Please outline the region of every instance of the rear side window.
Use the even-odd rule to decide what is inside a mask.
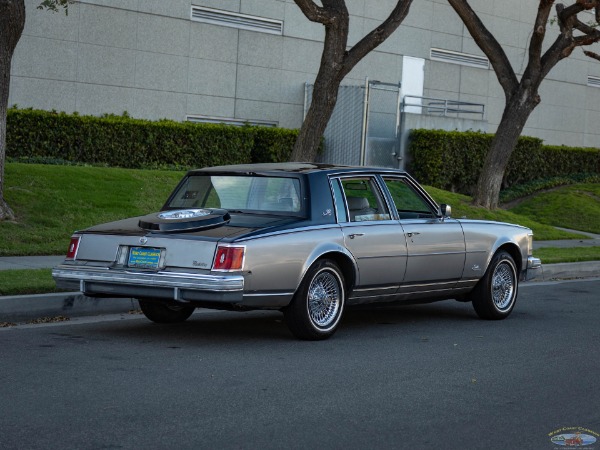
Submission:
[[[349,216],[349,221],[354,222],[373,221],[390,220],[391,217],[389,212],[378,187],[373,177],[361,177],[357,178],[342,178],[341,181]]]

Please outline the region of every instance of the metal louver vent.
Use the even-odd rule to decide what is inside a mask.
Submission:
[[[486,57],[442,49],[431,48],[430,53],[430,59],[450,63],[486,69],[489,69],[489,61]]]
[[[283,35],[283,22],[279,20],[270,19],[215,9],[191,5],[191,19],[195,21],[230,27],[252,31],[260,32],[279,35]]]
[[[186,118],[187,121],[197,123],[205,123],[220,124],[240,126],[256,126],[273,127],[277,127],[278,122],[258,120],[250,120],[229,118],[219,117],[215,117],[196,115],[187,115]]]
[[[587,79],[587,85],[593,87],[599,87],[600,89],[600,77],[590,76],[588,76]]]

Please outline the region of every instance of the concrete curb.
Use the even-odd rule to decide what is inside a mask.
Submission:
[[[71,317],[126,313],[131,310],[139,309],[136,299],[102,298],[93,298],[85,296],[78,292],[69,292],[19,296],[8,296],[0,297],[0,322],[21,322],[42,317],[66,316]],[[593,278],[600,278],[600,261],[552,264],[543,265],[539,275],[528,282],[531,283],[564,279]]]
[[[539,276],[529,281],[547,281],[563,279],[588,278],[595,278],[600,277],[600,261],[589,261],[585,262],[563,263],[542,265],[542,270]]]
[[[0,297],[0,322],[17,322],[30,320],[43,317],[49,317],[64,316],[68,317],[123,313],[139,308],[137,301],[133,299],[113,298],[93,298],[85,296],[78,292],[67,292],[17,296],[8,296]]]

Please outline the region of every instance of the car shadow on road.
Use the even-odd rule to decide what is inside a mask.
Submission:
[[[243,342],[266,342],[295,340],[285,324],[283,314],[276,311],[229,312],[201,310],[190,317],[186,322],[178,324],[155,324],[145,320],[120,322],[109,331],[123,338],[144,340],[157,339],[166,341],[183,340],[200,344],[204,341],[228,343]],[[347,307],[339,329],[333,339],[351,339],[358,334],[369,334],[378,330],[378,326],[385,325],[386,329],[395,328],[395,332],[401,331],[417,324],[421,328],[436,330],[441,326],[462,326],[466,323],[479,321],[469,304],[448,301],[434,304],[398,306],[379,306],[367,305]]]

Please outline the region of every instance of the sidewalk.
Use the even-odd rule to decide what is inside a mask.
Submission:
[[[52,317],[64,315],[71,316],[85,316],[105,314],[126,313],[140,308],[135,299],[102,298],[102,299],[86,297],[79,292],[69,292],[67,293],[55,293],[32,295],[10,296],[0,296],[0,322],[14,322],[25,321],[48,316]],[[547,281],[559,279],[600,278],[600,261],[551,264],[544,264],[540,275],[531,281]],[[25,257],[0,257],[0,270],[53,268],[64,260],[64,256],[29,256]],[[566,248],[571,247],[600,246],[600,236],[592,234],[593,239],[583,240],[551,241],[534,241],[534,248],[549,247],[557,247]]]
[[[579,231],[556,227],[558,229],[565,231],[584,235],[589,236],[589,239],[571,240],[564,240],[542,241],[536,241],[534,236],[533,248],[535,249],[545,247],[566,248],[583,247],[587,247],[600,246],[600,235],[595,234],[586,232]]]

